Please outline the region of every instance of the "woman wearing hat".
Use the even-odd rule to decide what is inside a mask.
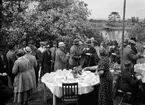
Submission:
[[[65,54],[65,46],[64,42],[59,42],[58,47],[60,48],[57,49],[55,58],[54,71],[55,71],[59,69],[66,69],[67,67],[67,63],[69,59],[69,53]]]
[[[17,55],[18,59],[15,62],[13,67],[12,72],[15,76],[14,83],[14,102],[20,103],[22,105],[28,105],[28,99],[30,96],[31,91],[34,87],[34,82],[35,82],[32,78],[32,76],[30,70],[32,67],[31,63],[29,61],[26,57],[22,56],[24,55],[24,51],[21,49],[19,49],[17,53]]]
[[[31,54],[32,52],[31,48],[27,46],[27,47],[24,48],[25,53],[24,57],[29,60],[29,61],[31,64],[31,69],[30,70],[33,80],[34,87],[33,92],[37,91],[36,90],[36,75],[35,70],[36,72],[37,62],[35,56],[34,56]]]

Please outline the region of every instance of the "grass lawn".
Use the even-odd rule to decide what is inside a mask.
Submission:
[[[48,94],[51,94],[51,96],[49,96],[47,101],[45,104],[43,97],[43,90],[41,82],[38,87],[38,92],[33,95],[29,101],[29,105],[52,105],[53,103],[52,94],[48,92]],[[19,105],[17,103],[13,103],[13,99],[9,100],[6,104],[7,105]],[[113,105],[118,105],[120,100],[120,97],[117,97],[117,98],[114,103],[116,103]],[[57,105],[61,105],[61,99],[57,98]],[[122,103],[122,105],[130,105],[128,104]],[[91,103],[90,105],[92,105]]]

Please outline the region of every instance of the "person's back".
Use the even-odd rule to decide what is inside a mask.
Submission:
[[[34,84],[33,92],[37,91],[36,90],[35,87],[36,89],[36,80],[37,82],[36,78],[36,74],[35,71],[37,70],[35,70],[37,66],[37,62],[35,56],[31,55],[32,51],[30,47],[26,46],[28,47],[24,48],[24,50],[26,54],[25,53],[24,58],[26,58],[30,63],[30,69],[29,69],[31,76],[33,80],[33,86]]]
[[[16,60],[15,52],[11,50],[9,50],[6,55],[6,56],[8,63],[8,68],[11,69],[12,69],[12,68],[14,64],[14,63]],[[12,72],[10,71],[9,71],[10,73]]]
[[[129,51],[130,53],[131,49],[129,46],[126,46],[123,50],[123,57],[124,61],[125,61],[129,60],[130,62],[129,55]]]
[[[12,73],[15,75],[14,86],[14,102],[18,102],[18,103],[27,101],[27,99],[29,96],[29,94],[28,94],[30,90],[34,88],[35,84],[34,86],[34,81],[31,74],[30,69],[31,69],[31,65],[28,59],[27,59],[23,56],[22,55],[22,49],[21,51],[20,49],[19,54],[20,55],[16,54],[20,57],[15,61],[15,64],[14,64]],[[21,98],[19,97],[24,97],[24,96],[27,98]],[[25,92],[25,94],[21,94],[24,92]]]
[[[67,62],[69,58],[69,53],[65,54],[64,50],[65,52],[65,44],[63,42],[59,42],[59,49],[57,49],[56,54],[54,68],[54,70],[61,69],[66,69],[67,67]]]
[[[81,65],[80,64],[81,53],[79,47],[80,46],[73,45],[70,49],[70,53],[69,64],[73,67]]]
[[[125,61],[125,66],[123,71],[122,72],[121,79],[120,83],[119,88],[125,91],[129,91],[130,92],[134,90],[136,87],[137,89],[138,84],[138,80],[135,78],[134,71],[133,66],[132,68],[133,64],[132,65],[131,61]]]
[[[37,66],[37,62],[35,56],[34,56],[30,54],[25,54],[24,57],[26,57],[30,62],[34,68]]]
[[[16,61],[17,58],[15,54],[15,45],[10,45],[9,48],[9,50],[6,54],[7,64],[7,68],[6,72],[8,75],[8,86],[11,88],[13,88],[14,76],[12,73],[12,69],[15,61]]]
[[[59,49],[56,51],[55,63],[54,66],[54,70],[60,69],[64,69],[66,66],[66,62],[65,62],[60,58],[66,55]],[[64,58],[64,60],[65,60],[65,59]]]

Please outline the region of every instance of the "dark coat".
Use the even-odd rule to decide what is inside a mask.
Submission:
[[[4,63],[1,57],[0,58],[0,73],[4,73],[5,71],[4,67]]]
[[[14,51],[9,50],[6,55],[7,59],[7,73],[10,77],[14,78],[14,75],[12,73],[12,69],[14,65],[14,63],[17,59],[17,58]]]
[[[0,73],[5,73],[4,62],[0,56]],[[0,76],[0,78],[1,82],[2,82],[6,85],[8,85],[8,81],[7,76]]]
[[[131,68],[125,68],[122,72],[121,80],[119,85],[119,89],[121,89],[125,91],[131,92],[139,87],[139,82],[135,77],[133,72],[132,71],[134,70],[128,70]]]
[[[82,62],[81,65],[84,69],[84,67],[93,66],[97,65],[99,61],[100,60],[94,47],[90,47],[89,50],[88,50],[84,52],[83,51],[82,58],[84,58],[83,64]],[[87,53],[90,53],[92,55],[87,55]]]
[[[0,79],[0,105],[5,105],[6,102],[12,97],[13,97],[13,90],[4,85],[2,81]]]
[[[42,55],[41,51],[37,49],[36,54],[35,56],[38,64],[41,63]]]
[[[42,63],[42,75],[44,75],[46,73],[50,73],[51,71],[51,59],[52,61],[51,52],[46,50],[42,53],[42,61],[41,59]]]

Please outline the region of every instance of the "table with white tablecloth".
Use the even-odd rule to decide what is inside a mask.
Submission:
[[[41,81],[45,84],[47,88],[49,88],[53,95],[53,105],[56,105],[56,101],[55,96],[59,97],[59,99],[62,95],[62,83],[72,83],[77,82],[78,84],[78,93],[79,95],[86,94],[87,94],[93,91],[94,89],[94,87],[93,86],[100,83],[99,76],[100,75],[95,75],[95,74],[89,71],[86,71],[82,72],[82,75],[78,75],[77,79],[76,77],[75,79],[72,73],[72,70],[57,70],[56,72],[46,73],[41,79]]]
[[[137,74],[142,76],[141,79],[143,84],[144,82],[145,84],[145,64],[138,64],[134,65],[134,70]]]

